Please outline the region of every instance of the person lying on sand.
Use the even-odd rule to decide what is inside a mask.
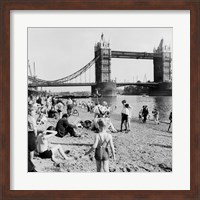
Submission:
[[[39,154],[39,158],[40,157],[44,159],[47,158],[51,158],[52,161],[56,163],[58,163],[58,161],[55,157],[56,152],[58,151],[62,157],[66,160],[71,160],[71,158],[68,158],[64,152],[61,146],[62,145],[56,145],[52,147],[49,146],[48,138],[49,139],[51,137],[56,135],[57,133],[57,131],[49,130],[47,130],[41,133],[37,136],[37,150]]]
[[[95,149],[95,155],[97,170],[97,172],[103,172],[101,171],[108,172],[109,172],[109,158],[108,145],[110,145],[112,154],[112,156],[114,159],[115,161],[115,152],[112,137],[112,135],[106,132],[107,128],[107,123],[105,119],[104,118],[100,118],[97,123],[98,123],[100,133],[96,134],[95,140],[93,145],[88,152],[85,153],[85,156],[89,154]]]

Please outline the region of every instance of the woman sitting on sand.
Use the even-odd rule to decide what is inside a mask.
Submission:
[[[37,149],[39,154],[39,158],[40,157],[44,159],[47,158],[51,158],[53,162],[58,163],[58,161],[55,157],[56,152],[58,151],[62,157],[66,160],[70,160],[66,155],[63,150],[61,146],[62,145],[56,145],[52,147],[49,146],[48,138],[49,139],[51,137],[56,135],[57,133],[57,131],[51,130],[47,130],[41,133],[37,136]],[[51,127],[47,129],[52,129]]]
[[[101,171],[108,172],[109,172],[109,158],[108,145],[110,145],[112,154],[112,158],[113,157],[115,161],[115,157],[114,146],[113,144],[112,135],[106,132],[107,127],[107,123],[105,119],[104,118],[100,118],[97,123],[98,123],[100,133],[96,134],[95,140],[93,145],[88,152],[85,153],[85,155],[87,155],[93,151],[95,148],[95,155],[97,170],[97,172],[103,172]]]

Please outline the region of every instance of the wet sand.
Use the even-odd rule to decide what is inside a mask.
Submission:
[[[159,125],[155,125],[153,121],[148,121],[144,124],[137,119],[131,119],[131,131],[127,133],[124,132],[112,133],[116,154],[116,161],[113,161],[110,157],[110,172],[172,172],[172,132],[167,132],[168,124],[164,123],[160,123]],[[67,136],[60,138],[55,136],[49,139],[49,142],[53,145],[60,144],[65,151],[69,150],[68,157],[76,158],[71,161],[67,161],[63,164],[59,166],[54,166],[53,162],[49,159],[42,159],[36,156],[33,161],[38,172],[96,172],[96,164],[94,156],[94,152],[90,155],[83,158],[80,157],[91,147],[89,146],[93,144],[94,138],[96,133],[88,129],[80,128],[77,130],[83,133],[84,137],[76,138]],[[88,113],[86,109],[78,108],[79,114],[79,118],[82,120],[92,120],[93,114]],[[116,129],[120,129],[120,116],[112,114],[111,116],[111,120]],[[56,126],[57,119],[49,119],[47,125],[39,128],[42,129],[51,125]],[[62,163],[64,160],[58,154],[57,157]],[[73,116],[69,119],[73,122],[77,118]]]

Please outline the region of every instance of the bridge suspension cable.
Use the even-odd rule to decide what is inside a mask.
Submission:
[[[51,81],[49,80],[44,80],[32,77],[33,76],[28,76],[28,79],[31,81],[38,83],[44,83],[44,82],[53,84],[54,83],[62,83],[67,82],[76,78],[88,70],[96,61],[99,57],[98,55],[97,57],[96,57],[90,61],[90,62],[80,69],[74,73],[70,75],[63,78]]]

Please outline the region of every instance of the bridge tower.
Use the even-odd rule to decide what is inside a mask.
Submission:
[[[163,43],[163,39],[161,39],[160,43],[157,49],[154,49],[154,53],[162,54],[161,55],[161,57],[155,57],[153,58],[154,70],[154,82],[158,82],[159,84],[158,88],[150,88],[150,93],[153,95],[159,92],[160,94],[167,95],[171,95],[172,93],[172,74],[171,63],[172,59],[171,56],[171,52],[170,47],[166,45],[164,47]]]
[[[161,55],[161,57],[154,57],[153,61],[154,67],[154,82],[162,82],[160,83],[167,82],[171,82],[172,80],[171,67],[171,63],[172,59],[171,58],[171,54],[170,47],[165,45],[164,47],[163,44],[163,39],[162,39],[157,49],[154,49],[154,53],[162,54]]]
[[[111,81],[111,51],[109,42],[106,41],[103,34],[101,36],[100,42],[96,43],[94,48],[95,52],[95,57],[99,57],[98,58],[95,63],[95,71],[96,81],[96,85],[92,87],[92,94],[96,94],[96,91],[103,96],[116,96],[116,83],[113,81]]]

